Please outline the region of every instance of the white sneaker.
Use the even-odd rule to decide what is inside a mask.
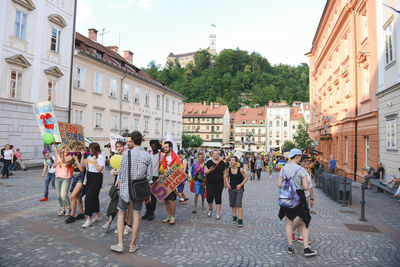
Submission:
[[[212,210],[209,210],[207,214],[209,218],[210,217],[212,216]]]
[[[107,231],[108,231],[111,225],[111,223],[107,222],[101,227],[104,229]]]
[[[124,229],[124,235],[126,235],[132,232],[131,226],[130,228],[127,224]]]
[[[216,216],[216,220],[220,220],[220,215],[218,213]]]
[[[100,216],[95,216],[95,217],[92,222],[92,223],[97,222],[101,222],[102,221],[102,217]]]
[[[91,226],[93,222],[92,220],[88,218],[84,224],[82,226],[83,228],[87,228]]]

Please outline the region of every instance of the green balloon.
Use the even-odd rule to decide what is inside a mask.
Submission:
[[[42,138],[43,142],[48,145],[52,144],[54,141],[55,140],[53,134],[49,133],[45,133]]]

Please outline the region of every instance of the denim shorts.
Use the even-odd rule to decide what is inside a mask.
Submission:
[[[74,174],[72,177],[72,181],[70,189],[70,193],[72,193],[77,183],[82,183],[82,185],[85,177],[85,173],[82,173],[76,176]]]
[[[199,181],[198,181],[196,179],[194,188],[195,194],[199,195],[197,194],[199,194],[203,196],[204,196],[205,192],[204,185],[203,187],[203,182]]]
[[[124,201],[121,197],[119,197],[117,207],[118,210],[122,211],[126,211],[128,209],[130,202],[128,202]],[[140,212],[142,209],[142,207],[144,200],[139,200],[141,201],[136,200],[131,202],[133,202],[133,211],[136,212]]]

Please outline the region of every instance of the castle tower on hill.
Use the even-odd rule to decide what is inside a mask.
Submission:
[[[194,55],[195,55],[197,51],[195,51],[193,52],[186,53],[180,54],[175,54],[171,52],[168,56],[167,59],[167,61],[175,62],[175,59],[177,59],[181,66],[181,67],[185,67],[189,62],[194,62]],[[210,34],[209,37],[209,46],[206,50],[212,55],[216,55],[216,34]]]

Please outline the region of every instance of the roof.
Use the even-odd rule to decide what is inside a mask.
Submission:
[[[291,121],[295,120],[299,120],[304,116],[302,115],[304,114],[300,113],[300,109],[297,107],[291,107],[290,110],[290,119]]]
[[[167,87],[161,82],[155,79],[142,70],[131,63],[126,59],[116,52],[102,45],[95,41],[88,38],[80,33],[76,32],[75,43],[75,47],[80,53],[93,58],[121,71],[134,77],[158,87],[172,94],[182,98],[186,100],[186,97],[179,93]]]
[[[178,58],[183,57],[195,55],[197,52],[196,50],[196,52],[192,52],[180,54],[175,55],[175,54],[171,52],[168,56],[169,57],[174,57]]]
[[[201,103],[185,103],[184,105],[184,109],[182,117],[191,118],[196,118],[200,117],[205,118],[221,118],[225,115],[226,111],[230,111],[229,110],[227,105],[219,105],[219,103],[212,103],[209,105],[204,105]]]
[[[260,107],[258,108],[243,108],[236,112],[234,116],[234,124],[265,124],[266,114],[266,108],[264,107]]]
[[[285,100],[281,100],[281,102],[275,102],[269,101],[268,106],[268,108],[275,107],[287,107],[289,106]]]
[[[231,112],[229,113],[230,115],[230,123],[234,123],[234,119],[235,119],[236,112]]]

